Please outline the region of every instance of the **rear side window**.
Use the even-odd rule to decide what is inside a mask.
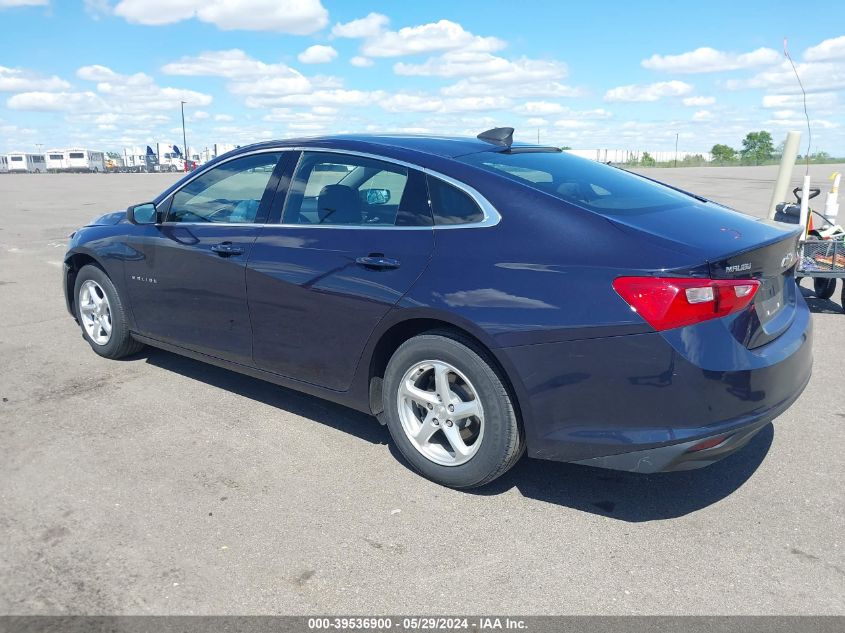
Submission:
[[[626,171],[560,152],[539,152],[517,153],[480,152],[460,157],[462,161],[504,176],[573,204],[604,215],[627,215],[679,208],[697,202],[690,196]]]
[[[84,153],[80,152],[71,152],[69,155],[70,158],[75,159],[81,159],[85,157]]]
[[[64,156],[61,154],[50,154],[49,157],[52,160],[63,160]]]
[[[435,177],[429,176],[428,181],[429,194],[435,225],[453,225],[468,224],[480,222],[485,218],[481,209],[470,195],[454,186]]]

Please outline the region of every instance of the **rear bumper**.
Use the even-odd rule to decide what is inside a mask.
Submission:
[[[709,466],[733,454],[743,448],[767,425],[790,406],[802,392],[798,392],[792,399],[768,414],[734,431],[705,438],[643,450],[577,461],[572,463],[608,469],[642,473],[647,473],[692,470]],[[711,442],[717,442],[711,446]]]
[[[522,381],[520,398],[529,456],[608,468],[649,472],[704,467],[742,448],[755,434],[782,413],[799,397],[809,380],[812,368],[812,323],[806,304],[801,300],[790,327],[773,342],[750,350],[738,343],[723,324],[711,321],[706,327],[695,326],[674,331],[590,339],[498,349],[504,365],[512,368]],[[725,437],[721,444],[699,451],[689,451],[705,439]]]

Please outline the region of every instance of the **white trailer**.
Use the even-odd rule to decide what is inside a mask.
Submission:
[[[49,149],[46,154],[46,170],[51,173],[55,173],[67,170],[69,165],[66,151],[61,149]]]
[[[35,154],[23,152],[12,152],[7,155],[9,164],[9,173],[41,173],[46,171],[46,161],[44,155],[40,154]]]

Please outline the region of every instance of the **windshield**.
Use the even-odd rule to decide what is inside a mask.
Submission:
[[[562,200],[604,215],[630,215],[683,207],[698,203],[690,196],[623,170],[561,152],[541,152],[509,153],[482,152],[460,156],[458,160],[492,171],[554,196]]]

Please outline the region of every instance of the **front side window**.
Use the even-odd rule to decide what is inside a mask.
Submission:
[[[84,153],[80,152],[71,152],[68,156],[72,159],[81,159],[85,157]]]
[[[281,153],[263,153],[232,160],[213,168],[191,181],[174,194],[167,218],[167,222],[216,223],[251,223],[256,221],[261,201],[276,165],[281,157]]]
[[[64,156],[60,154],[50,154],[49,157],[52,160],[63,160],[64,158]]]
[[[426,195],[424,177],[421,172],[388,162],[358,156],[323,152],[304,152],[297,166],[286,203],[283,218],[284,224],[325,225],[395,226],[431,226],[431,216]]]
[[[12,156],[11,159],[12,162],[22,162],[23,160],[24,159],[20,156]]]

